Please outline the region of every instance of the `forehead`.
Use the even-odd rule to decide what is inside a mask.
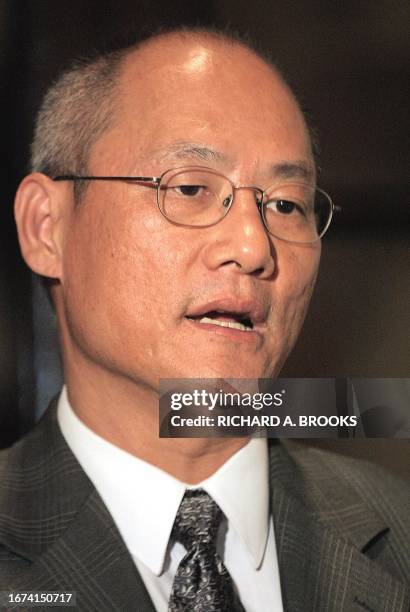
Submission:
[[[261,159],[272,161],[294,159],[311,160],[310,143],[304,119],[292,94],[276,72],[252,52],[242,46],[205,39],[183,40],[171,37],[146,46],[128,56],[123,64],[116,93],[116,110],[115,127],[104,137],[105,155],[109,157],[111,148],[121,143],[122,154],[131,156],[137,163],[139,158],[149,156],[155,160],[179,155],[179,143],[193,142],[221,153],[218,163],[234,164],[248,156],[255,158],[255,150]]]

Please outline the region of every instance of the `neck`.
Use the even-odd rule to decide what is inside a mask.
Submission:
[[[159,394],[154,390],[138,385],[129,379],[121,378],[109,371],[92,371],[93,367],[83,363],[79,366],[77,361],[75,366],[65,368],[68,397],[72,408],[80,420],[98,435],[125,451],[169,473],[179,480],[191,484],[196,484],[212,475],[234,454],[248,442],[249,438],[159,438]]]

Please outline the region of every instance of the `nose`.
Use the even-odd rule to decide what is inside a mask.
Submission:
[[[235,189],[234,200],[228,213],[219,223],[207,229],[212,237],[203,252],[206,265],[211,269],[216,269],[226,265],[237,269],[240,273],[251,274],[260,278],[266,279],[272,276],[275,270],[275,254],[272,241],[263,223],[256,200],[258,195],[252,189],[244,188]]]

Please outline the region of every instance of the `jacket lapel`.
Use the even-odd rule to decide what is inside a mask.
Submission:
[[[282,445],[272,444],[271,449],[271,502],[281,579],[283,603],[286,612],[327,612],[331,610],[344,611],[402,612],[409,607],[410,595],[406,585],[386,571],[367,555],[381,546],[390,533],[387,525],[371,510],[355,498],[338,483],[338,499],[325,499],[325,489],[321,505],[317,506],[312,499],[321,499],[320,476],[317,481],[308,479],[309,469],[302,472],[299,464],[304,461],[299,456],[297,464]],[[313,495],[308,490],[312,488],[316,489]],[[340,503],[344,495],[345,503]]]
[[[3,485],[0,497],[0,511],[1,521],[0,542],[16,554],[28,560],[27,567],[9,586],[16,590],[46,590],[75,591],[78,611],[120,611],[137,609],[142,612],[156,612],[144,585],[111,517],[97,493],[66,444],[57,425],[55,404],[47,412],[42,421],[24,441],[10,449],[7,468],[10,490],[5,492]],[[23,495],[26,503],[17,502]]]
[[[142,612],[155,612],[147,591],[117,530],[97,493],[93,491],[64,534],[35,559],[28,571],[12,587],[18,591],[42,590],[76,591],[76,609],[83,611],[123,612],[137,609]]]

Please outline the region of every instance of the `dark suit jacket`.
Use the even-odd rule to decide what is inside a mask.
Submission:
[[[284,607],[288,612],[333,612],[350,611],[407,612],[409,608],[410,503],[409,486],[374,466],[295,444],[270,442],[270,461],[271,507],[275,529]],[[63,439],[56,420],[56,407],[54,403],[31,433],[10,449],[0,454],[0,590],[77,591],[77,609],[83,611],[153,612],[153,605],[108,511]]]

